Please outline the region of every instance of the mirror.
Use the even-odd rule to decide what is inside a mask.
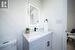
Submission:
[[[40,10],[39,5],[38,7],[39,3],[36,1],[40,1],[38,0],[27,0],[27,16],[29,16],[30,20],[30,25],[34,25],[38,23],[39,23]]]
[[[36,7],[32,5],[30,5],[30,24],[35,24],[39,23],[39,9]]]

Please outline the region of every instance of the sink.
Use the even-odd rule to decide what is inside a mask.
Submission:
[[[50,32],[31,32],[27,34],[25,33],[23,34],[26,39],[30,42],[31,42],[44,36],[48,34]]]

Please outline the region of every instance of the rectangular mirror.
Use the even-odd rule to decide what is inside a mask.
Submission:
[[[35,5],[30,4],[30,24],[35,24],[39,23],[39,17],[40,13],[39,15],[40,11],[39,8],[34,6]]]

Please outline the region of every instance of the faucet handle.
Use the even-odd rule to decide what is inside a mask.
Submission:
[[[34,31],[35,31],[39,28],[37,28],[35,26]]]

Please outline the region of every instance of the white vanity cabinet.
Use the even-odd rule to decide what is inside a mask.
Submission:
[[[25,38],[24,41],[24,50],[52,50],[52,42],[51,37],[52,39],[52,33],[48,33],[44,35],[43,34],[45,33],[42,33],[41,36],[40,36],[34,40],[33,41],[29,41],[24,37]],[[36,36],[38,36],[37,34]],[[42,35],[43,35],[43,36],[42,37]],[[35,37],[34,36],[34,38],[35,38]]]

